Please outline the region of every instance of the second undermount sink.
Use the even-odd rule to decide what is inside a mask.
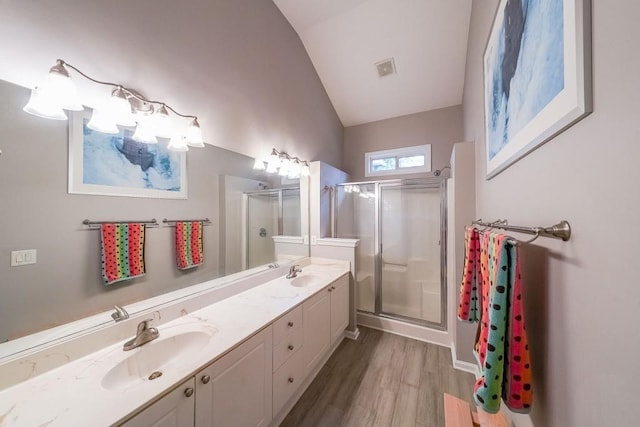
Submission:
[[[186,361],[191,356],[196,356],[209,342],[212,335],[208,332],[199,330],[195,331],[188,331],[162,338],[162,330],[157,340],[142,346],[135,350],[133,354],[120,362],[108,371],[102,381],[102,387],[109,390],[118,390],[142,381],[152,380],[161,376],[163,372],[171,368],[173,362]]]
[[[297,277],[292,279],[290,283],[292,286],[299,287],[305,287],[315,282],[317,282],[319,278],[314,275],[308,274],[306,275]]]

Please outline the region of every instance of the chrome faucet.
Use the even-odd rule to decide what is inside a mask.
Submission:
[[[122,307],[118,305],[114,305],[115,312],[111,314],[111,317],[115,320],[113,321],[118,322],[129,318],[129,315],[127,311]]]
[[[135,337],[124,344],[123,349],[124,351],[128,351],[134,349],[147,343],[159,337],[159,331],[155,328],[150,328],[149,323],[154,319],[148,319],[140,322],[137,327],[137,332]]]
[[[286,276],[287,279],[291,279],[297,277],[297,273],[302,272],[302,269],[298,266],[300,265],[295,265],[291,266],[287,275]]]

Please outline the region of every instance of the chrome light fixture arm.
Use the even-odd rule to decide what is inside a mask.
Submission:
[[[69,76],[65,69],[67,67],[73,70],[85,78],[97,84],[119,88],[126,92],[127,95],[145,103],[149,104],[162,105],[164,106],[178,116],[185,118],[190,118],[198,120],[196,115],[186,115],[179,112],[165,102],[148,99],[142,96],[132,89],[117,83],[99,80],[89,76],[73,65],[61,59],[57,59],[57,64],[53,67],[51,71],[58,72],[64,75]]]

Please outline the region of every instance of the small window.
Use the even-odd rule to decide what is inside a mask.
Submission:
[[[431,145],[424,145],[366,153],[365,158],[365,176],[369,177],[373,176],[407,174],[426,172],[431,172]]]
[[[389,157],[391,158],[371,159],[371,170],[375,172],[392,171],[396,169],[396,157]]]

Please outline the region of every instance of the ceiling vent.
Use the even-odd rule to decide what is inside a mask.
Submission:
[[[379,62],[375,63],[375,65],[377,69],[379,77],[382,77],[393,74],[396,72],[394,60],[393,58],[389,58]]]

